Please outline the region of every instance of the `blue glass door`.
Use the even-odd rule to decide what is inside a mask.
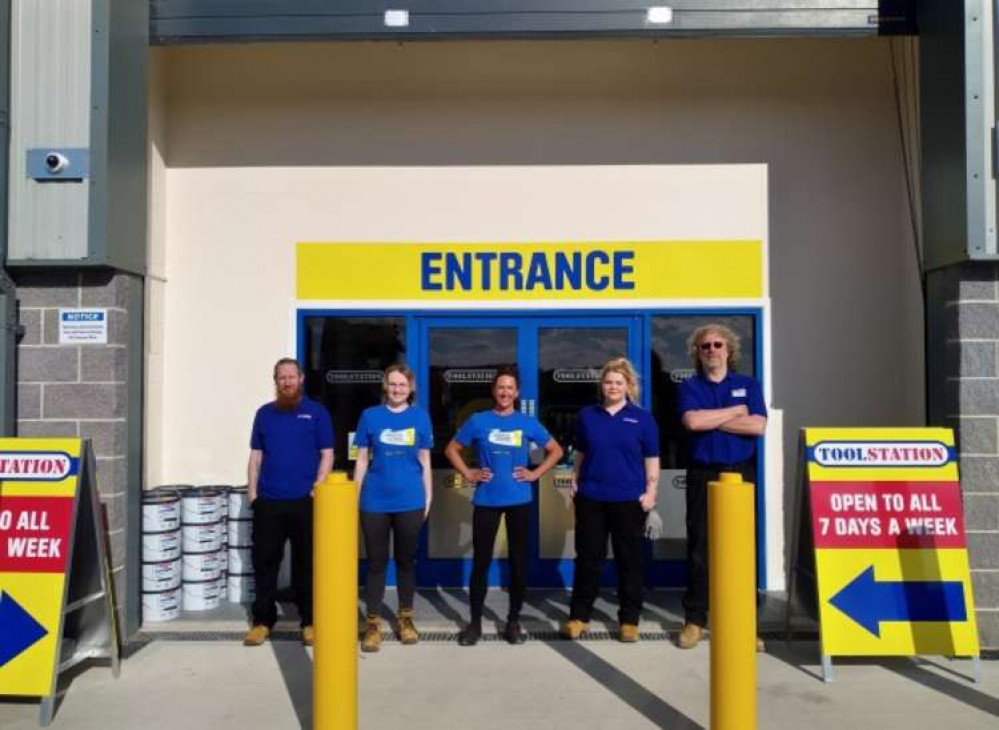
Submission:
[[[571,464],[576,411],[596,400],[600,367],[611,358],[626,356],[641,370],[643,345],[640,317],[596,315],[564,317],[537,315],[522,317],[425,317],[420,323],[420,402],[427,408],[434,426],[434,503],[421,556],[419,578],[422,585],[460,586],[467,584],[471,553],[471,521],[473,488],[464,487],[442,453],[447,444],[470,413],[491,408],[491,380],[498,366],[516,365],[520,373],[522,411],[539,419],[567,451],[563,462],[534,485],[529,581],[532,587],[571,586],[574,536],[571,503],[566,486]],[[499,584],[506,580],[505,530],[501,530],[496,545],[490,583]],[[541,459],[540,448],[534,458]]]

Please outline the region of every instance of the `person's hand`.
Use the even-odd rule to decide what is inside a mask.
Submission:
[[[571,497],[575,496],[578,490],[577,476],[573,473],[570,481],[569,492]]]
[[[470,470],[469,474],[465,477],[466,481],[475,484],[485,482],[489,482],[492,478],[492,472],[487,467],[482,469],[476,469]]]
[[[749,415],[748,407],[744,404],[739,404],[733,407],[736,409],[736,417],[741,417]]]
[[[538,479],[538,475],[533,471],[523,466],[519,466],[514,469],[513,476],[516,481],[521,482],[532,482]]]
[[[656,493],[654,492],[646,491],[640,496],[639,501],[642,508],[646,513],[650,511],[656,506]]]
[[[423,514],[424,520],[425,522],[428,518],[431,507],[431,502],[428,500],[425,507]]]

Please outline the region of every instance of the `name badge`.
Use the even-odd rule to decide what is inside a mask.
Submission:
[[[746,398],[746,388],[739,388],[735,389],[731,392],[732,397],[741,398]]]

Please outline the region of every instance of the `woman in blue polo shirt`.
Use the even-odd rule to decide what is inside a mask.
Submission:
[[[493,409],[475,413],[464,423],[446,448],[445,455],[465,480],[477,487],[473,502],[473,564],[469,587],[470,601],[470,621],[459,637],[459,645],[468,646],[476,645],[482,633],[481,620],[488,585],[487,578],[500,518],[505,516],[510,570],[509,603],[507,622],[503,636],[510,644],[521,644],[527,639],[520,625],[520,614],[526,591],[527,551],[532,484],[557,463],[564,454],[561,446],[535,418],[521,413],[514,408],[520,391],[518,377],[513,368],[500,368],[494,377],[492,385]],[[544,447],[545,457],[541,464],[532,470],[528,465],[531,442]],[[462,457],[462,448],[475,446],[479,468],[471,469]]]
[[[619,358],[604,364],[600,380],[601,402],[580,410],[576,423],[574,476],[572,491],[574,497],[576,554],[574,580],[569,619],[562,627],[562,636],[576,640],[587,628],[599,587],[599,578],[606,552],[608,534],[612,543],[618,576],[620,641],[632,642],[638,641],[638,626],[643,600],[643,536],[646,513],[655,507],[660,472],[658,426],[649,412],[636,405],[639,395],[637,374],[628,359]]]
[[[390,535],[393,543],[397,572],[399,606],[397,634],[402,644],[416,644],[420,637],[413,623],[413,602],[415,590],[415,563],[421,527],[430,509],[432,494],[430,455],[433,439],[431,422],[425,411],[412,405],[415,395],[415,375],[406,365],[396,364],[386,368],[383,378],[383,404],[364,410],[357,428],[354,442],[358,449],[354,477],[360,488],[360,520],[368,562],[366,590],[367,621],[361,647],[363,651],[374,652],[380,648],[381,638],[380,616],[384,594]]]

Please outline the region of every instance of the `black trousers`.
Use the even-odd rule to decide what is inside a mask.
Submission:
[[[255,598],[252,608],[253,623],[273,627],[277,619],[276,600],[278,575],[284,552],[285,541],[291,540],[292,581],[302,627],[312,625],[313,557],[313,500],[310,496],[295,500],[275,500],[258,497],[253,503],[253,542],[251,553],[255,576]]]
[[[708,482],[717,480],[721,472],[739,472],[745,482],[756,483],[755,461],[728,466],[720,465],[690,465],[686,475],[686,512],[688,585],[683,601],[686,621],[706,628],[709,607],[708,546]]]
[[[599,578],[607,552],[607,542],[610,535],[618,576],[619,623],[638,625],[643,603],[643,542],[645,513],[637,499],[624,502],[609,502],[593,500],[578,494],[574,498],[575,516],[575,545],[576,551],[574,581],[570,609],[570,618],[588,622],[599,590]]]
[[[420,533],[424,520],[424,510],[419,509],[400,513],[360,512],[360,519],[368,565],[366,584],[366,606],[368,615],[380,615],[385,590],[386,574],[389,558],[389,544],[391,535],[397,572],[398,600],[400,609],[411,609],[413,605],[416,579],[416,561]]]
[[[530,504],[501,507],[475,506],[473,512],[473,562],[469,588],[471,622],[480,622],[488,586],[488,573],[501,517],[505,517],[508,548],[508,560],[510,573],[508,621],[519,621],[526,592],[527,561]]]

